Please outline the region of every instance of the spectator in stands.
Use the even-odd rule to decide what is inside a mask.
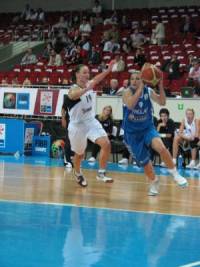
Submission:
[[[64,19],[66,18],[64,16],[60,16],[59,21],[55,24],[52,26],[52,30],[53,32],[57,30],[57,31],[65,29],[66,30],[68,30],[69,24],[68,26],[68,21]]]
[[[48,42],[45,47],[42,54],[42,58],[45,59],[49,60],[50,55],[51,51],[53,48],[51,42]]]
[[[43,76],[45,77],[42,77],[42,79],[40,83],[42,85],[47,85],[45,86],[49,85],[49,78],[47,76]]]
[[[20,16],[22,20],[27,20],[27,16],[28,18],[30,14],[31,6],[28,4],[26,4],[24,10],[22,11],[21,16]]]
[[[141,69],[142,67],[147,60],[146,59],[144,52],[144,50],[140,48],[139,47],[136,51],[136,53],[134,57],[134,63],[137,64]]]
[[[155,29],[153,29],[152,34],[152,40],[156,40],[155,41],[155,42],[153,41],[153,43],[160,45],[164,44],[165,40],[165,28],[164,24],[163,24],[161,19],[158,19],[156,25]]]
[[[131,44],[134,49],[137,48],[138,48],[144,45],[146,41],[146,39],[144,35],[140,33],[139,32],[138,28],[137,27],[134,31],[134,33],[130,35],[131,43]]]
[[[185,167],[190,168],[194,168],[195,166],[196,157],[197,151],[197,143],[199,142],[200,132],[200,126],[199,128],[200,123],[198,119],[195,118],[195,113],[193,109],[189,108],[186,111],[186,116],[182,121],[180,126],[175,135],[173,143],[173,162],[176,164],[179,147],[180,144],[185,151],[187,146],[187,148],[191,149],[191,159],[190,163]]]
[[[102,111],[102,113],[96,116],[96,119],[101,123],[109,138],[110,140],[112,137],[113,124],[112,111],[112,107],[110,106],[105,106]],[[92,154],[90,158],[87,160],[90,162],[95,162],[97,157],[98,152],[100,151],[100,147],[97,144],[93,143],[92,150]]]
[[[192,68],[194,63],[197,59],[197,57],[192,54],[189,54],[188,59],[188,65],[186,67],[186,71],[189,72],[191,68],[191,66]]]
[[[112,72],[120,72],[124,71],[125,67],[125,63],[122,56],[119,56],[121,55],[117,53],[115,56],[115,61],[117,62],[113,65]]]
[[[67,78],[63,78],[62,83],[62,85],[69,85],[70,83],[68,79]]]
[[[185,15],[184,20],[180,27],[180,32],[183,33],[183,36],[186,37],[188,33],[194,33],[195,31],[195,26],[194,24],[188,15]]]
[[[31,86],[31,82],[28,76],[26,76],[23,82],[22,86],[25,87]]]
[[[59,36],[55,37],[52,42],[53,46],[54,49],[57,54],[58,52],[58,54],[62,52],[63,49],[65,44],[63,43],[64,33],[61,38],[61,36]]]
[[[118,11],[114,10],[112,16],[110,18],[106,18],[103,23],[105,24],[103,25],[109,25],[110,24],[111,25],[119,23],[118,22],[118,17],[117,12]]]
[[[81,37],[80,33],[78,29],[76,29],[70,37],[72,41],[75,45],[78,45],[81,39]]]
[[[120,25],[122,30],[125,29],[130,29],[130,24],[126,16],[127,15],[123,15],[121,19],[121,21]]]
[[[105,61],[102,61],[98,67],[99,72],[103,72],[107,70],[107,66]]]
[[[9,86],[8,77],[4,76],[6,77],[3,77],[1,81],[1,85],[2,87],[6,87]]]
[[[122,87],[120,87],[116,94],[116,95],[121,96],[123,95],[124,90],[126,90],[127,89],[129,84],[129,80],[127,79],[126,78],[123,82]]]
[[[139,26],[139,32],[143,34],[144,35],[152,33],[151,32],[151,30],[149,22],[146,20],[142,20],[140,25]]]
[[[96,16],[101,14],[102,12],[102,7],[99,0],[95,0],[94,3],[94,5],[92,9],[92,12],[95,16],[96,18]]]
[[[91,51],[92,47],[91,43],[87,35],[83,35],[82,34],[81,39],[79,44],[82,50],[82,54],[83,52],[82,56],[87,56],[90,51]]]
[[[193,60],[192,67],[190,69],[188,77],[189,78],[188,83],[189,86],[193,86],[194,88],[194,90],[195,96],[199,96],[200,94],[200,60],[196,59],[197,60]]]
[[[108,88],[103,89],[103,94],[112,95],[116,95],[116,94],[118,90],[118,80],[116,79],[111,79],[110,82],[110,87]]]
[[[48,66],[62,66],[63,64],[63,62],[60,54],[56,53],[54,49],[52,49],[50,53],[50,57],[49,59]]]
[[[97,12],[96,17],[91,17],[91,21],[90,19],[91,23],[91,26],[100,25],[98,24],[103,24],[103,19],[101,15],[102,14],[98,14]]]
[[[120,38],[118,27],[117,29],[117,25],[113,24],[111,28],[111,29],[108,30],[103,33],[103,37],[104,41],[108,41],[112,39],[113,39],[114,42],[117,43],[119,42],[119,36]]]
[[[162,108],[159,113],[160,118],[157,123],[157,130],[160,135],[161,138],[163,142],[166,147],[170,152],[172,155],[172,147],[174,135],[175,128],[175,124],[173,120],[169,117],[170,115],[169,110],[165,108]],[[164,163],[161,163],[161,165],[164,165]]]
[[[163,71],[168,73],[168,78],[170,81],[175,80],[180,78],[180,71],[179,66],[180,68],[180,63],[178,59],[177,60],[177,55],[175,54],[173,54],[171,58],[166,60],[161,68],[162,70]]]
[[[21,64],[22,65],[36,64],[38,60],[37,59],[36,55],[34,54],[33,53],[31,48],[28,48],[24,56],[22,57]]]
[[[109,40],[111,41],[106,41],[104,45],[103,50],[104,52],[108,52],[113,53],[120,50],[120,44],[115,42],[114,39]]]
[[[91,27],[90,23],[87,21],[86,17],[83,17],[82,23],[80,25],[79,30],[81,35],[84,35],[82,34],[89,36],[90,36],[92,30]]]
[[[92,46],[92,48],[88,55],[88,63],[94,65],[100,64],[101,60],[101,58],[100,53],[96,50],[95,46]]]
[[[37,19],[38,15],[37,11],[31,8],[30,11],[29,16],[26,17],[26,21],[35,22]]]
[[[130,44],[126,41],[123,41],[122,44],[122,52],[127,53],[125,54],[129,54],[131,52],[131,48]]]
[[[83,62],[83,57],[81,55],[81,51],[80,46],[77,46],[75,50],[74,49],[71,55],[68,59],[67,64],[82,64]]]
[[[39,22],[40,22],[44,23],[45,19],[45,13],[43,9],[42,8],[38,8],[37,12],[38,14],[38,19],[37,17],[38,21]]]
[[[13,87],[19,87],[20,85],[19,81],[17,76],[16,76],[12,79],[11,83]]]

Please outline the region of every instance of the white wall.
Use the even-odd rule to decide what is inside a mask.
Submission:
[[[178,99],[172,98],[167,98],[167,100],[165,108],[167,108],[170,112],[170,117],[175,121],[180,122],[185,116],[185,110],[188,108],[193,108],[195,112],[197,117],[200,118],[200,111],[199,107],[200,99],[190,99],[182,98]],[[100,114],[104,106],[109,105],[111,105],[113,109],[113,113],[114,119],[121,120],[123,115],[122,114],[122,101],[121,97],[109,96],[101,96],[97,97],[96,106],[96,110],[97,114]],[[162,107],[155,103],[153,103],[154,109],[154,113],[157,118],[159,118],[159,112]]]

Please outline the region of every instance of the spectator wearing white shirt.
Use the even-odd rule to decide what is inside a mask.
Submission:
[[[134,48],[138,48],[142,46],[146,41],[146,39],[144,35],[140,33],[139,32],[137,27],[134,31],[133,35],[132,33],[130,37],[132,42],[132,47]]]
[[[161,19],[158,19],[157,22],[156,28],[153,30],[152,35],[153,35],[152,39],[155,39],[156,44],[160,45],[164,44],[165,38],[165,28],[164,24],[163,24]]]
[[[68,29],[68,23],[65,19],[64,16],[60,16],[58,23],[54,24],[52,28],[54,30],[55,29],[59,29],[57,30],[62,29]]]
[[[118,54],[117,55],[116,53],[115,58],[116,63],[113,65],[112,72],[120,72],[124,71],[125,67],[125,63],[122,57]]]
[[[189,75],[188,77],[193,80],[198,82],[199,84],[200,82],[200,64],[199,60],[194,60],[193,66],[190,68]]]
[[[200,96],[200,62],[197,58],[196,60],[193,60],[192,67],[190,69],[188,77],[189,78],[188,83],[189,86],[193,86],[194,88],[194,95],[195,97]]]
[[[32,49],[30,48],[28,48],[24,56],[22,57],[21,64],[22,65],[36,64],[38,60],[37,61],[36,54],[35,56],[32,52]]]
[[[92,31],[91,26],[89,22],[88,23],[85,17],[84,17],[82,21],[82,24],[80,24],[79,30],[82,35],[86,35],[89,36],[91,32]]]
[[[27,19],[30,15],[30,12],[31,8],[29,4],[26,4],[25,7],[20,16],[22,19],[27,20]]]
[[[94,7],[92,9],[92,13],[96,15],[99,14],[103,13],[102,12],[102,7],[99,0],[95,0],[94,3]]]
[[[118,51],[120,48],[120,47],[119,43],[117,43],[113,40],[115,39],[111,39],[110,41],[105,42],[103,50],[105,52],[112,52],[110,53]]]
[[[111,17],[110,18],[106,18],[104,21],[104,25],[108,25],[111,24],[109,25],[115,24],[116,25],[118,21],[117,11],[115,9]]]
[[[41,8],[40,7],[37,11],[38,15],[38,21],[40,22],[44,22],[45,20],[45,14],[43,9]]]
[[[49,59],[48,66],[62,66],[63,64],[63,62],[60,54],[56,53],[54,49],[52,49],[50,53],[50,57]]]

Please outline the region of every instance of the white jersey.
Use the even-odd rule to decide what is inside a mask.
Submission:
[[[68,108],[70,119],[70,123],[78,123],[93,119],[94,117],[95,119],[95,107],[96,97],[96,93],[91,89],[81,96],[79,99],[75,100],[68,99],[68,104],[69,102]],[[78,85],[74,85],[75,88]]]
[[[190,125],[185,117],[184,124],[185,124],[185,128],[184,132],[188,137],[195,136],[196,129],[195,120],[195,119],[193,120],[191,124]]]

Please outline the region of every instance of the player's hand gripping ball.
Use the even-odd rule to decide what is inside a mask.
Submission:
[[[158,69],[155,65],[149,63],[145,63],[143,67],[142,66],[141,74],[141,78],[145,84],[149,85],[149,86],[154,88],[159,82],[162,78],[162,71]]]

